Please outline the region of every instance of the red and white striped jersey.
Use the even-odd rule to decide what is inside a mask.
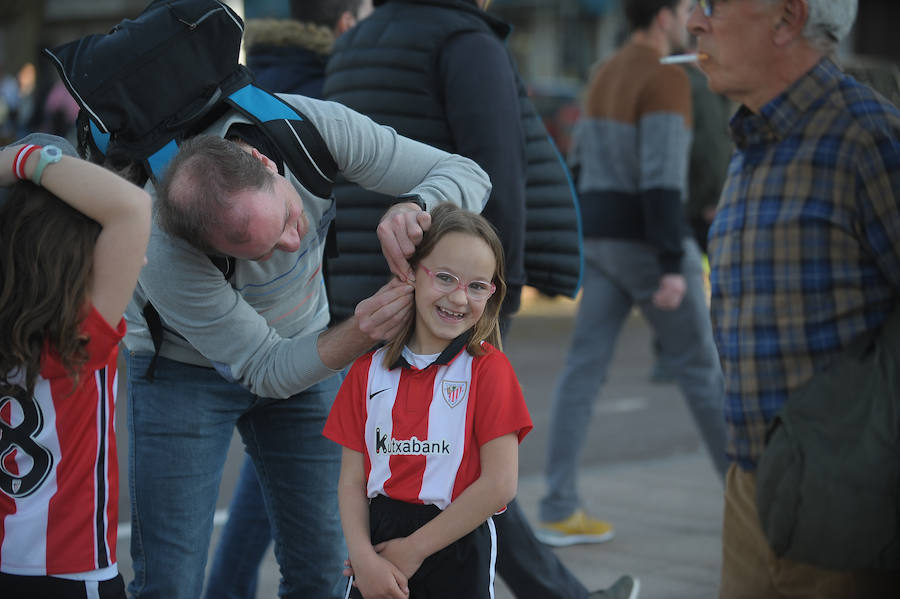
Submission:
[[[72,383],[55,352],[45,348],[33,396],[28,397],[22,385],[0,385],[0,572],[21,575],[78,575],[85,579],[108,579],[116,575],[116,544],[118,509],[118,468],[114,424],[115,408],[117,344],[126,331],[124,319],[114,330],[92,306],[81,330],[90,338],[87,347],[89,359],[81,370],[77,389],[73,392]]]
[[[480,476],[480,445],[504,435],[516,432],[520,441],[533,426],[517,379],[506,355],[484,342],[485,355],[473,357],[465,349],[465,336],[451,343],[435,362],[421,370],[411,366],[402,357],[391,370],[383,366],[383,348],[363,356],[355,362],[341,387],[324,429],[324,435],[346,447],[364,454],[368,497],[383,495],[408,503],[431,504],[443,509]]]

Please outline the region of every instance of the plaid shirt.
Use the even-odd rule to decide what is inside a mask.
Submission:
[[[743,106],[731,120],[732,135],[737,145],[710,235],[709,249],[712,293],[711,317],[725,377],[726,394],[725,413],[729,431],[729,455],[745,469],[753,469],[764,448],[766,428],[790,392],[805,384],[816,370],[823,369],[854,337],[881,325],[900,297],[900,110],[841,71],[825,58],[755,115]]]

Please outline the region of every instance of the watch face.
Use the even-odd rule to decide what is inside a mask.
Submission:
[[[48,161],[55,162],[59,161],[62,156],[62,152],[60,148],[56,146],[52,145],[47,145],[42,148],[42,153]]]

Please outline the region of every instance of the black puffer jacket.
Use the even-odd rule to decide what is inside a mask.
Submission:
[[[506,252],[508,282],[512,292],[504,307],[505,315],[518,309],[520,288],[526,283],[552,294],[575,295],[580,284],[581,242],[578,209],[565,167],[532,106],[504,42],[510,28],[465,0],[392,0],[384,3],[370,16],[337,40],[328,63],[324,97],[344,104],[409,137],[475,159],[489,174],[495,187],[483,213],[497,227]],[[340,206],[337,218],[339,259],[329,262],[331,312],[338,320],[351,314],[357,302],[373,293],[389,276],[374,230],[382,214],[396,199],[371,193],[341,181],[334,190]],[[492,112],[485,111],[475,98],[479,96],[492,98]],[[468,75],[478,70],[494,73],[473,83]]]

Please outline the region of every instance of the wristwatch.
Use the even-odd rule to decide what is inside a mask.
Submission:
[[[30,178],[33,183],[40,185],[43,172],[47,165],[59,162],[61,159],[63,154],[60,148],[54,145],[46,145],[41,148],[39,163]]]

